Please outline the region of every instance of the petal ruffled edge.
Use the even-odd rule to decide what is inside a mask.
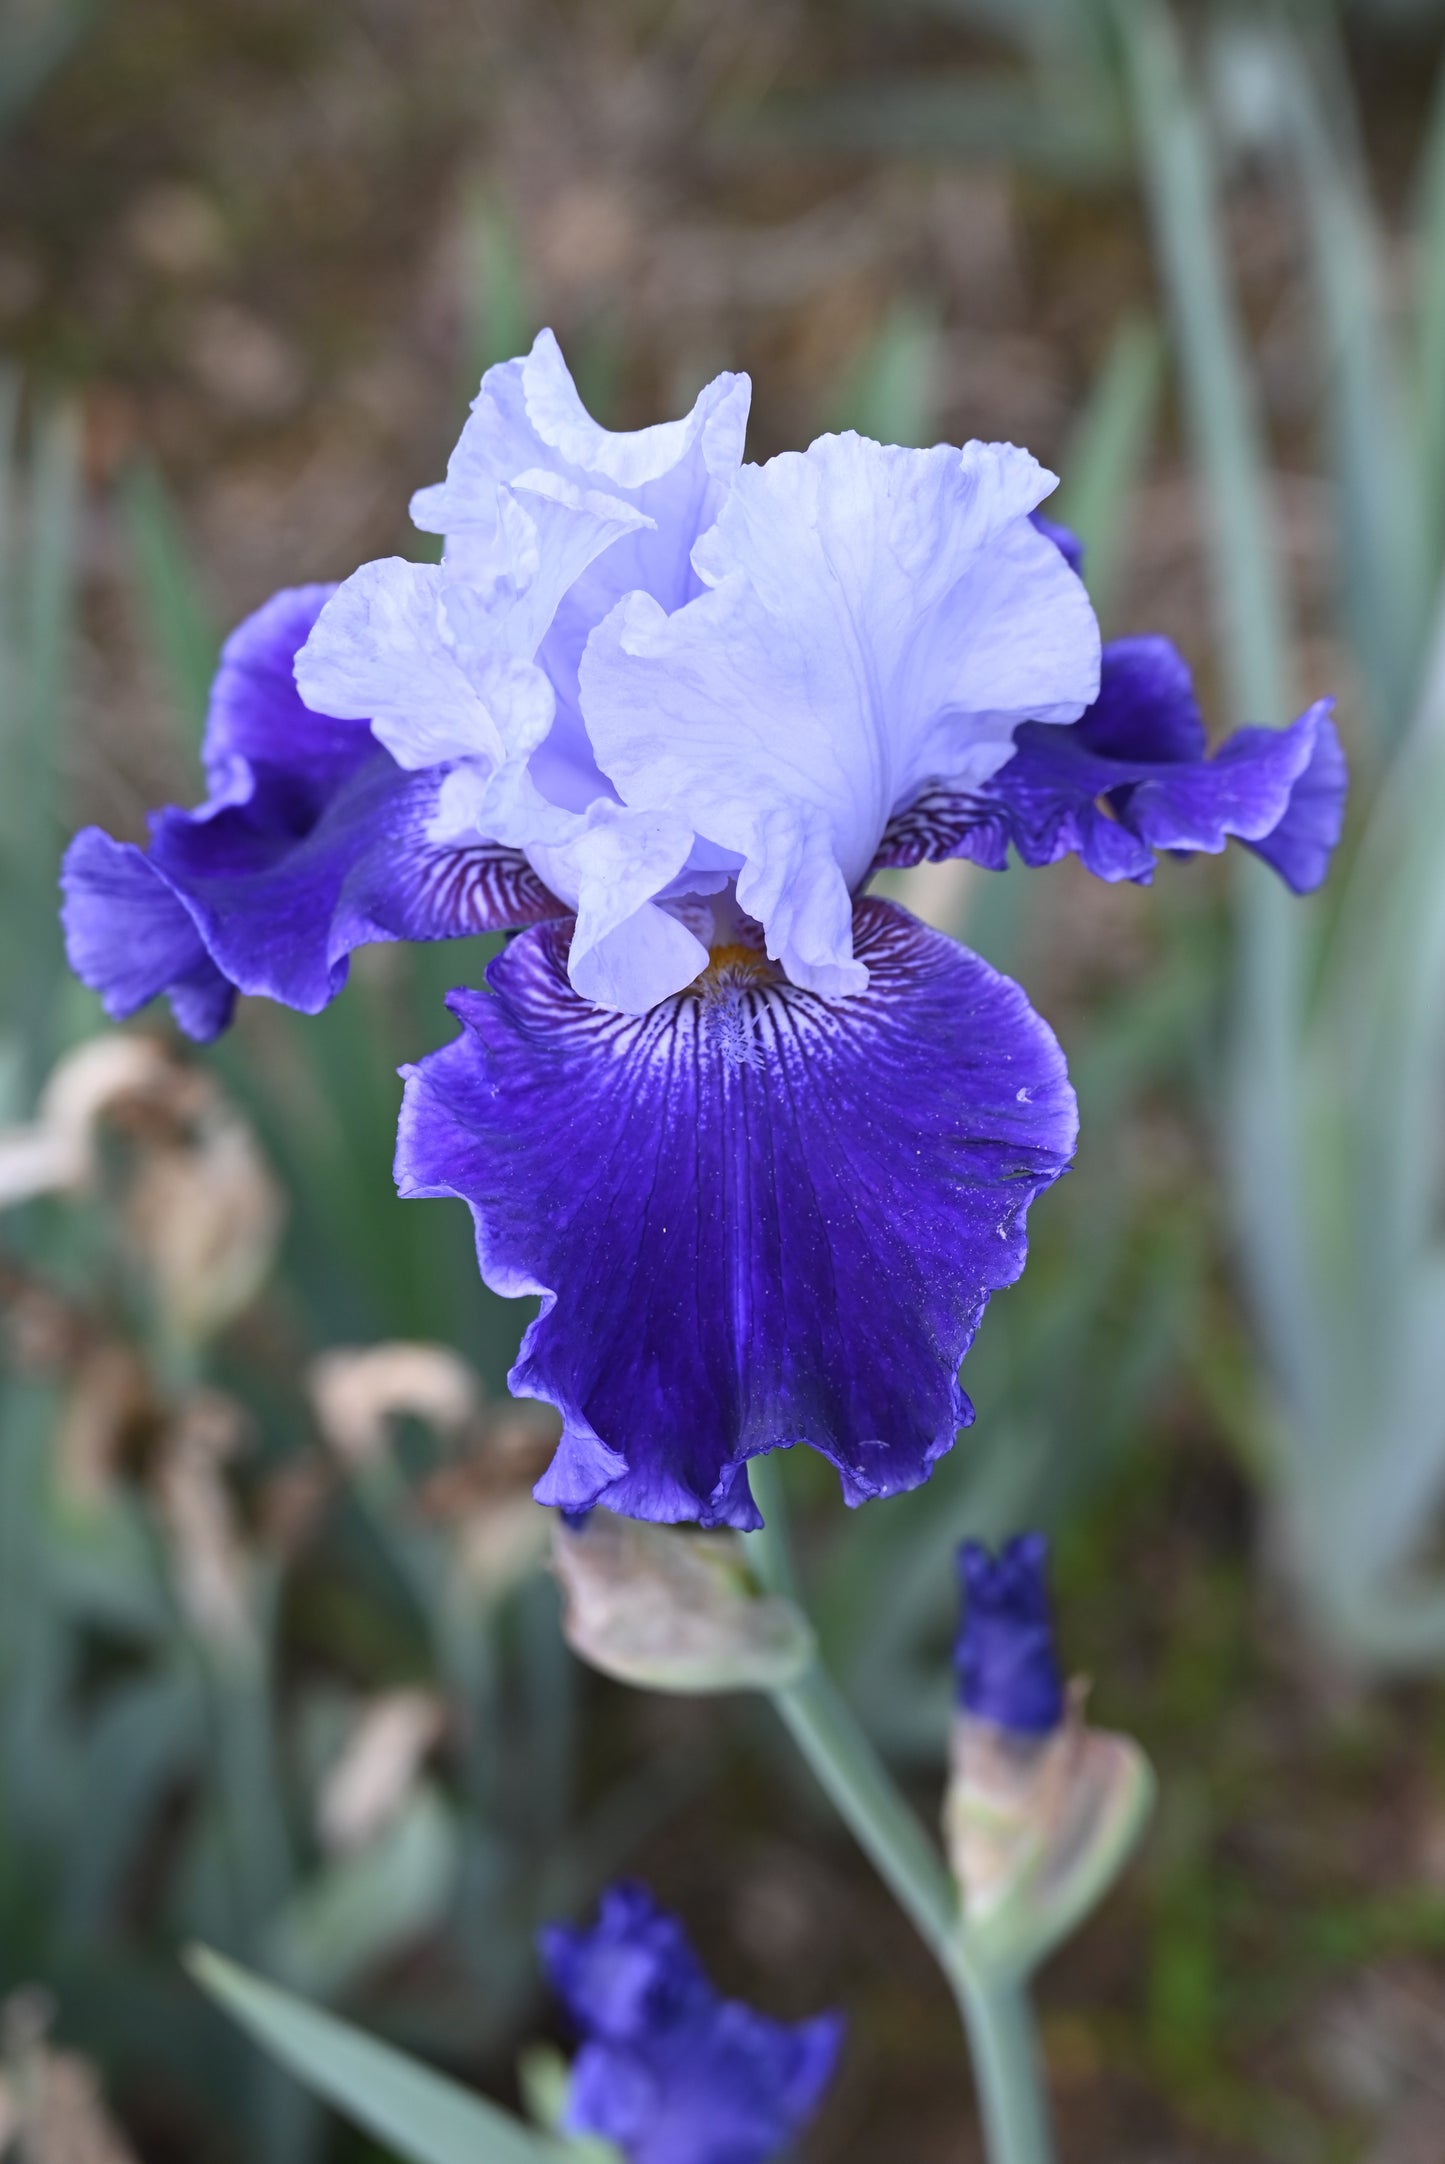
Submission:
[[[1266,836],[1245,840],[1248,847],[1271,866],[1296,895],[1312,893],[1324,882],[1334,850],[1342,835],[1348,791],[1348,765],[1326,700],[1309,710],[1315,721],[1313,745],[1308,759],[1294,783],[1285,815]]]
[[[571,483],[590,482],[630,492],[643,490],[676,468],[696,444],[701,448],[708,470],[721,478],[736,469],[742,458],[750,392],[747,376],[724,373],[703,388],[687,416],[635,431],[609,431],[588,414],[552,330],[541,330],[528,354],[495,365],[485,373],[443,482],[417,491],[410,504],[413,521],[423,531],[452,535],[492,519],[494,488],[548,475]]]
[[[70,966],[79,979],[98,994],[110,1019],[123,1022],[161,992],[168,994],[178,1027],[195,1041],[208,1042],[227,1028],[237,992],[208,954],[190,914],[139,847],[118,842],[94,826],[76,834],[66,852],[61,872],[63,927]]]

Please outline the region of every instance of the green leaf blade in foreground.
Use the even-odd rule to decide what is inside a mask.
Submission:
[[[384,2044],[201,1946],[189,1950],[185,1963],[194,1979],[265,2049],[299,2079],[410,2164],[564,2164],[571,2153],[562,2145],[530,2131],[503,2110]]]

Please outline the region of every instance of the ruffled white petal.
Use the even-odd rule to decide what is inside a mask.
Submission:
[[[452,766],[437,796],[436,839],[478,836],[526,851],[541,877],[578,910],[573,980],[599,1001],[634,1011],[680,988],[705,954],[687,921],[687,899],[737,875],[737,903],[765,926],[769,950],[797,984],[831,997],[860,991],[868,980],[851,947],[851,901],[891,813],[926,784],[975,787],[1006,761],[1021,720],[1072,721],[1096,690],[1098,634],[1081,585],[1028,519],[1052,478],[1010,445],[911,452],[840,436],[759,469],[740,469],[748,390],[745,378],[718,377],[682,420],[631,433],[608,432],[587,415],[550,333],[525,357],[489,371],[442,485],[416,498],[417,522],[447,535],[441,568],[394,562],[364,567],[329,603],[296,665],[307,702],[338,716],[362,717],[404,767]]]
[[[418,768],[466,755],[494,763],[505,757],[505,736],[480,681],[479,656],[462,654],[447,607],[447,582],[437,569],[393,558],[366,564],[345,581],[325,607],[294,665],[298,689],[309,706],[347,718],[370,719],[376,735],[403,766]]]
[[[591,636],[581,666],[582,708],[599,762],[627,805],[687,816],[698,835],[744,857],[738,901],[766,925],[769,951],[796,983],[831,996],[862,989],[867,974],[852,956],[849,892],[863,878],[891,812],[929,779],[965,786],[984,779],[1008,758],[1013,729],[1026,719],[1075,720],[1097,691],[1099,636],[1084,588],[1027,517],[1054,481],[1028,454],[1004,444],[907,451],[846,434],[742,472],[692,561],[708,590],[670,615],[648,595],[630,594]]]
[[[690,853],[694,835],[686,821],[673,815],[640,813],[604,802],[588,813],[586,829],[569,848],[565,874],[578,890],[579,906],[568,971],[576,989],[599,1005],[639,1015],[691,982],[707,964],[708,950],[688,927],[653,900],[676,879]]]
[[[724,374],[705,388],[687,417],[632,432],[609,431],[587,414],[553,334],[543,329],[528,355],[488,369],[442,484],[419,491],[412,499],[412,519],[423,530],[454,536],[491,518],[492,489],[537,469],[582,485],[635,493],[668,476],[698,445],[706,470],[725,481],[741,462],[749,394],[747,377]]]
[[[372,720],[373,732],[401,764],[414,769],[461,756],[494,764],[531,753],[548,733],[556,703],[549,677],[534,661],[563,597],[599,553],[647,523],[646,514],[619,500],[537,473],[516,491],[494,485],[487,520],[469,528],[460,550],[440,568],[393,558],[365,565],[336,591],[296,661],[296,680],[304,698],[319,711]]]
[[[633,810],[600,796],[581,812],[564,809],[541,795],[526,767],[513,765],[488,776],[472,763],[456,768],[443,782],[431,834],[438,843],[476,832],[523,851],[544,885],[577,912],[571,945],[571,980],[583,995],[620,1012],[643,1013],[693,980],[707,963],[707,949],[679,918],[657,902],[679,882],[695,840],[687,821],[666,813]],[[720,874],[705,868],[695,876],[703,887],[719,884]]]
[[[587,635],[623,593],[642,589],[674,608],[700,588],[689,555],[698,534],[716,514],[741,460],[748,396],[746,378],[720,376],[679,421],[625,435],[605,430],[586,413],[551,334],[542,333],[529,356],[489,370],[443,483],[414,499],[416,522],[448,537],[441,568],[393,560],[365,566],[337,592],[297,660],[296,679],[306,701],[335,715],[370,719],[374,734],[403,767],[454,764],[439,793],[434,838],[458,841],[469,833],[547,854],[568,898],[582,905],[577,964],[629,1000],[629,987],[695,973],[692,935],[651,908],[651,895],[674,880],[692,845],[691,827],[650,807],[617,826],[615,793],[597,765],[577,704],[577,666]],[[627,920],[640,913],[634,937],[650,955],[634,969],[603,965]]]

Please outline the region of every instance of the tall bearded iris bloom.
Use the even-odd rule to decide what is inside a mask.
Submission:
[[[1282,732],[1243,731],[1210,758],[1183,663],[1159,640],[1101,648],[1069,536],[1037,514],[1054,478],[1013,445],[907,450],[836,435],[758,467],[741,464],[746,384],[720,377],[681,422],[618,436],[591,421],[546,334],[527,358],[490,370],[442,485],[415,499],[417,522],[446,536],[443,564],[370,563],[334,592],[277,597],[228,649],[206,749],[213,797],[198,813],[162,813],[146,853],[90,831],[73,844],[66,875],[72,960],[119,1014],[163,988],[198,1035],[221,1025],[232,986],[319,1007],[361,941],[527,925],[472,991],[451,996],[462,1035],[409,1072],[396,1165],[403,1194],[462,1196],[473,1210],[482,1275],[500,1293],[541,1296],[511,1383],[561,1410],[564,1436],[538,1494],[563,1508],[753,1526],[747,1459],[801,1441],[830,1458],[850,1503],[917,1485],[972,1413],[957,1374],[989,1296],[1023,1268],[1027,1206],[1068,1164],[1076,1117],[1059,1047],[1015,984],[865,887],[876,867],[952,855],[1043,864],[1071,851],[1101,877],[1148,880],[1158,851],[1216,850],[1236,834],[1302,889],[1317,883],[1339,828],[1344,773],[1323,706]]]

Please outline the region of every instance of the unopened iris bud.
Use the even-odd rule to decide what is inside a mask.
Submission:
[[[1024,1736],[1046,1735],[1059,1726],[1065,1715],[1065,1696],[1056,1655],[1046,1576],[1047,1542],[1041,1534],[1025,1534],[1010,1541],[995,1560],[980,1543],[966,1542],[959,1551],[959,1573],[966,1599],[955,1655],[959,1702],[968,1714]]]
[[[651,1525],[596,1508],[558,1524],[552,1564],[564,1591],[564,1631],[571,1648],[587,1663],[622,1681],[644,1688],[687,1693],[778,1688],[796,1679],[813,1657],[814,1640],[806,1619],[790,1600],[760,1592],[751,1577],[738,1536]]]
[[[1033,1533],[1009,1542],[996,1557],[975,1543],[965,1544],[958,1557],[966,1608],[956,1648],[959,1711],[954,1726],[945,1827],[952,1869],[961,1894],[965,1927],[976,1951],[1000,1966],[1025,1974],[1072,1930],[1099,1900],[1137,1842],[1152,1799],[1154,1776],[1133,1739],[1090,1729],[1083,1720],[1086,1683],[1062,1684],[1046,1578],[1047,1542]]]

